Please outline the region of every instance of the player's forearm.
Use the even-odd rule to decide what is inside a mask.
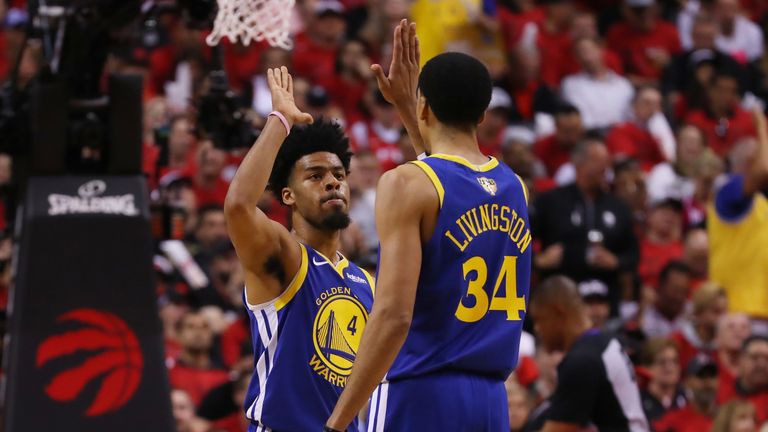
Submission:
[[[273,116],[270,116],[257,140],[247,154],[237,171],[229,187],[225,203],[225,211],[230,211],[240,207],[255,208],[258,201],[266,189],[270,174],[280,147],[287,135],[285,129],[280,120]]]
[[[382,308],[372,314],[363,334],[353,369],[344,391],[339,400],[327,424],[334,429],[343,430],[350,424],[365,404],[375,388],[382,380],[394,361],[407,336],[410,325],[410,317],[398,311]]]

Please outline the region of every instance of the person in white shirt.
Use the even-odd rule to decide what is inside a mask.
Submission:
[[[717,5],[715,11],[716,17],[720,25],[720,33],[716,39],[716,47],[720,50],[730,54],[738,61],[749,62],[760,59],[763,55],[764,50],[763,35],[760,27],[741,14],[738,0],[717,0]]]
[[[669,198],[680,200],[692,197],[695,191],[695,182],[693,176],[695,165],[706,148],[705,137],[700,129],[692,125],[684,125],[679,128],[677,135],[677,153],[675,161],[666,161],[658,164],[650,171],[646,180],[649,202],[654,203]]]
[[[588,37],[584,37],[575,41],[574,46],[577,59],[582,67],[582,72],[568,76],[562,82],[562,95],[564,99],[578,108],[581,114],[584,126],[588,129],[602,129],[607,128],[625,119],[633,97],[634,91],[630,82],[625,78],[616,74],[607,67],[603,60],[603,50],[596,39]]]

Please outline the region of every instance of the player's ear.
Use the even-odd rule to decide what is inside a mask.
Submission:
[[[287,187],[286,187],[282,189],[281,194],[281,198],[282,202],[286,205],[291,206],[296,203],[295,202],[295,198],[293,193],[291,189]]]
[[[417,103],[417,114],[420,120],[425,121],[428,119],[430,110],[429,106],[426,102],[426,100],[420,92]]]
[[[482,124],[485,119],[486,115],[486,111],[484,111],[479,118],[477,125]]]

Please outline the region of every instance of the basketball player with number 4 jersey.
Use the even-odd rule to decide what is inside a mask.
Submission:
[[[293,99],[292,78],[284,67],[268,71],[267,75],[274,109],[259,137],[240,166],[227,194],[225,210],[229,232],[246,273],[244,298],[250,319],[255,364],[253,377],[247,391],[245,405],[250,431],[304,431],[316,429],[327,419],[349,376],[373,300],[374,282],[368,273],[351,263],[339,253],[341,230],[350,223],[348,214],[349,188],[346,180],[351,156],[347,139],[338,125],[328,122],[292,127],[302,123],[312,123],[312,117],[298,110]],[[268,218],[257,206],[268,182],[283,203],[291,207],[293,232]],[[358,431],[353,423],[348,430]]]
[[[412,139],[421,139],[430,156],[385,173],[377,188],[376,221],[381,243],[375,308],[368,322],[350,379],[324,429],[331,432],[344,429],[371,395],[367,431],[509,431],[505,380],[517,363],[520,336],[528,298],[531,258],[531,240],[527,211],[527,192],[521,180],[511,169],[479,152],[475,131],[490,100],[492,85],[488,70],[475,58],[459,53],[443,53],[429,60],[418,75],[418,46],[414,25],[401,24],[395,32],[394,57],[388,78],[375,68],[382,93],[396,106]]]

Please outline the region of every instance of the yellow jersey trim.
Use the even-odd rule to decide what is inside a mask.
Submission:
[[[343,272],[349,265],[349,262],[345,256],[337,252],[338,255],[342,257],[334,266],[333,262],[320,252],[316,250],[314,251],[328,262],[331,267],[343,278],[344,277]]]
[[[525,200],[526,204],[528,204],[529,198],[529,196],[527,188],[523,180],[519,175],[515,174],[515,175],[520,183],[523,190]]]
[[[431,157],[452,161],[458,163],[467,167],[475,171],[482,172],[486,172],[498,166],[499,163],[497,159],[493,157],[490,157],[489,161],[483,164],[479,165],[473,164],[466,159],[462,157],[454,155],[440,154],[433,154],[428,157]]]
[[[299,243],[301,254],[301,262],[299,270],[293,280],[288,287],[276,300],[274,304],[276,310],[280,310],[289,303],[296,294],[301,286],[302,286],[306,278],[308,270],[308,258],[306,249],[303,244]]]
[[[373,295],[374,294],[375,296],[375,281],[373,277],[369,274],[369,272],[362,268],[360,268],[360,269],[363,273],[368,281],[370,287]]]
[[[444,199],[444,195],[445,191],[441,182],[434,171],[429,165],[422,161],[412,161],[409,162],[419,167],[427,176],[430,180],[434,186],[437,192],[439,200],[439,205],[441,209],[443,204]]]

